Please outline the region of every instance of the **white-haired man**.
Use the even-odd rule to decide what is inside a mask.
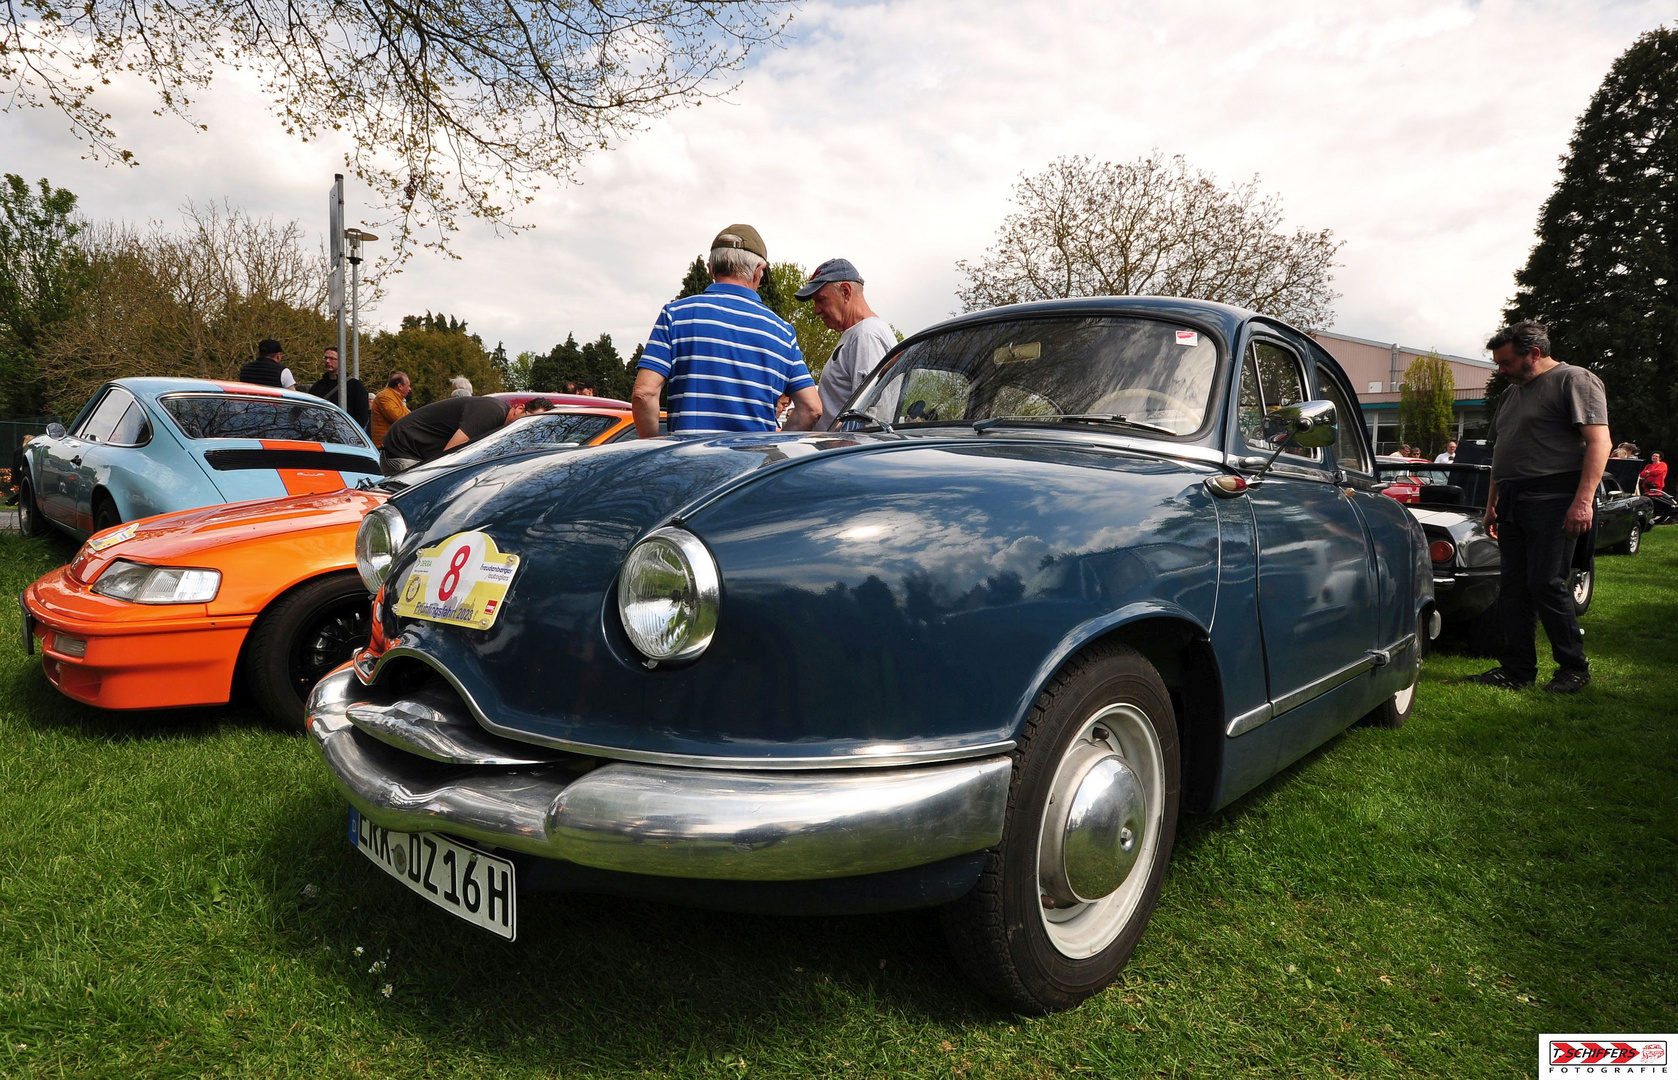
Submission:
[[[672,434],[776,430],[776,402],[782,393],[790,394],[793,403],[785,427],[790,430],[812,430],[822,417],[821,401],[798,346],[794,329],[762,303],[756,291],[768,268],[767,250],[758,231],[749,225],[737,224],[725,228],[712,242],[708,266],[714,283],[702,293],[670,302],[662,310],[639,361],[631,402],[639,436],[649,438],[659,435],[660,395],[667,380],[669,429]]]
[[[864,282],[851,261],[835,257],[819,265],[795,296],[797,300],[811,302],[816,314],[829,329],[842,331],[838,344],[822,369],[819,390],[824,416],[831,425],[849,399],[898,342],[888,323],[872,310],[863,293]]]

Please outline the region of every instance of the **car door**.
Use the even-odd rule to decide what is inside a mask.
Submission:
[[[1278,719],[1362,674],[1376,645],[1379,606],[1370,542],[1350,488],[1337,481],[1337,465],[1329,450],[1291,447],[1282,452],[1263,481],[1248,491],[1257,535],[1259,612],[1272,712]],[[1249,451],[1267,455],[1276,448],[1266,417],[1271,409],[1305,400],[1310,382],[1299,351],[1278,337],[1255,337],[1244,352],[1239,403],[1239,432]],[[1312,721],[1299,738],[1313,746],[1319,725]],[[1310,747],[1293,748],[1293,757]]]
[[[98,452],[134,399],[126,390],[114,385],[106,388],[92,408],[88,409],[79,423],[52,450],[41,463],[42,469],[40,502],[45,516],[73,528],[87,531],[91,525],[91,517],[87,508],[91,500],[93,472],[98,463]]]

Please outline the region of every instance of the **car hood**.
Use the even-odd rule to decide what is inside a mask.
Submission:
[[[368,511],[384,502],[387,494],[376,490],[342,489],[337,491],[250,501],[177,512],[142,519],[91,537],[70,565],[70,575],[81,582],[92,581],[109,561],[118,557],[159,565],[178,564],[187,559],[202,565],[208,552],[224,553],[229,548],[322,529],[355,528]]]
[[[378,688],[410,685],[415,662],[441,671],[493,731],[560,745],[609,747],[605,756],[663,754],[732,760],[838,761],[885,746],[930,755],[1001,744],[1017,721],[1032,673],[1070,628],[1133,604],[1165,604],[1209,626],[1215,601],[1218,548],[1217,512],[1201,482],[1214,469],[1090,439],[960,432],[898,437],[855,433],[660,439],[490,464],[393,496],[411,531],[390,571],[377,642],[393,645],[365,675]],[[711,649],[692,664],[648,668],[625,637],[614,607],[617,576],[630,546],[653,529],[674,521],[693,533],[713,553],[722,581],[722,617]],[[417,553],[474,530],[520,560],[488,630],[404,617],[418,594]],[[1033,644],[996,657],[998,619],[1020,628]]]

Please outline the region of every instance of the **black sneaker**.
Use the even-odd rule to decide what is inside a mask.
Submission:
[[[1559,669],[1551,680],[1543,689],[1547,692],[1561,694],[1576,694],[1590,684],[1591,678],[1588,670],[1572,669]]]
[[[1507,690],[1520,690],[1533,687],[1534,679],[1520,679],[1501,666],[1482,673],[1468,677],[1465,681]]]

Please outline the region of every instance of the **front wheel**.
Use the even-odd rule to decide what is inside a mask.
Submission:
[[[991,851],[975,889],[943,910],[943,927],[957,962],[990,994],[1021,1013],[1037,1014],[1073,1006],[1111,983],[1136,948],[1156,901],[1173,846],[1180,796],[1177,722],[1166,687],[1151,664],[1131,647],[1115,644],[1094,646],[1070,660],[1037,698],[1015,751],[1007,818],[1001,843]]]
[[[1640,550],[1642,531],[1642,525],[1640,521],[1634,521],[1627,538],[1621,546],[1620,550],[1626,555],[1636,555]]]
[[[1594,593],[1594,570],[1574,568],[1570,581],[1570,588],[1576,617],[1581,617],[1587,613],[1590,607]]]
[[[351,658],[354,649],[365,642],[370,629],[370,598],[356,573],[347,573],[315,579],[293,589],[271,605],[258,620],[245,646],[246,677],[257,701],[273,720],[286,728],[303,728],[307,695],[324,675]]]

